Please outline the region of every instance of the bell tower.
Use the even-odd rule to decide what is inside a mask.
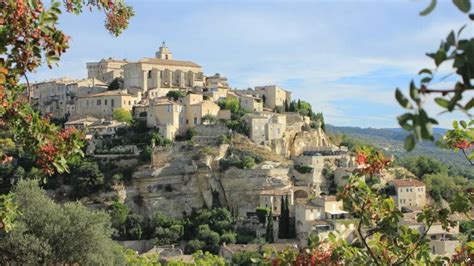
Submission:
[[[161,59],[168,60],[172,60],[172,54],[169,50],[167,46],[166,47],[164,40],[162,44],[162,45],[159,49],[159,51],[155,53],[156,58]]]

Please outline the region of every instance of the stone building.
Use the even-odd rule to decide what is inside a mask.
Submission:
[[[164,43],[156,54],[155,58],[145,58],[136,62],[132,62],[124,65],[123,70],[124,84],[125,88],[138,88],[145,92],[149,90],[158,89],[162,89],[167,90],[175,88],[191,88],[195,86],[204,86],[204,77],[202,67],[194,62],[188,61],[174,60],[172,54]]]
[[[246,122],[249,130],[249,136],[255,143],[260,144],[274,140],[282,138],[286,129],[286,117],[284,114],[280,114],[269,112],[260,112],[256,113],[250,113],[243,116],[244,121]]]
[[[123,66],[128,63],[127,60],[118,60],[109,58],[107,59],[103,59],[98,62],[90,62],[86,63],[88,74],[89,79],[95,78],[104,82],[108,84],[116,78],[123,78]]]
[[[114,110],[119,109],[119,108],[131,111],[134,104],[136,104],[140,99],[138,96],[132,95],[124,91],[109,91],[101,93],[88,95],[77,97],[75,104],[75,116],[87,116],[85,115],[93,116],[99,118],[111,118],[113,114]]]
[[[415,208],[424,207],[426,204],[426,187],[424,183],[416,179],[410,179],[398,179],[392,180],[389,184],[393,187],[395,191],[395,195],[392,196],[397,207],[401,209],[404,207],[411,209],[411,208]]]
[[[239,98],[240,106],[243,110],[245,110],[249,112],[262,112],[263,110],[263,102],[261,98],[256,97],[252,95],[244,94],[238,94]]]
[[[36,83],[32,85],[32,91],[31,95],[37,104],[38,105],[34,107],[42,114],[50,114],[54,118],[64,118],[67,112],[67,103],[69,95],[68,96],[67,85],[75,82],[76,81],[71,79],[63,78],[49,81]]]
[[[184,107],[182,104],[166,99],[159,99],[155,101],[151,101],[148,107],[147,112],[147,126],[150,127],[158,128],[160,134],[164,137],[172,140],[178,135],[184,134],[184,122],[185,116]]]
[[[227,77],[222,76],[218,73],[217,73],[212,76],[210,76],[206,77],[206,79],[205,86],[208,88],[229,88]]]
[[[275,85],[268,85],[266,86],[259,86],[255,87],[255,92],[262,98],[264,103],[264,107],[268,108],[273,110],[274,109],[279,106],[284,106],[286,102],[289,105],[291,101],[291,92],[283,89],[282,88]]]

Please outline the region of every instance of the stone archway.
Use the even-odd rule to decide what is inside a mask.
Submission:
[[[308,198],[309,195],[308,192],[307,192],[303,190],[298,190],[294,192],[294,198],[297,199],[304,199]]]

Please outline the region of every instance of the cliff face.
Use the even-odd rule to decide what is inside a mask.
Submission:
[[[277,154],[290,158],[294,156],[298,156],[302,154],[304,150],[307,150],[313,148],[329,147],[333,146],[330,141],[328,136],[326,134],[321,128],[317,129],[309,129],[301,130],[302,124],[298,131],[298,127],[291,127],[286,130],[284,137],[280,140],[276,140],[271,143],[271,147],[273,151]]]

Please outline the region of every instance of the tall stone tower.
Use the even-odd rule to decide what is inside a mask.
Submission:
[[[161,59],[168,60],[172,60],[172,54],[166,46],[164,40],[162,44],[162,45],[159,49],[159,51],[155,53],[156,58]]]

